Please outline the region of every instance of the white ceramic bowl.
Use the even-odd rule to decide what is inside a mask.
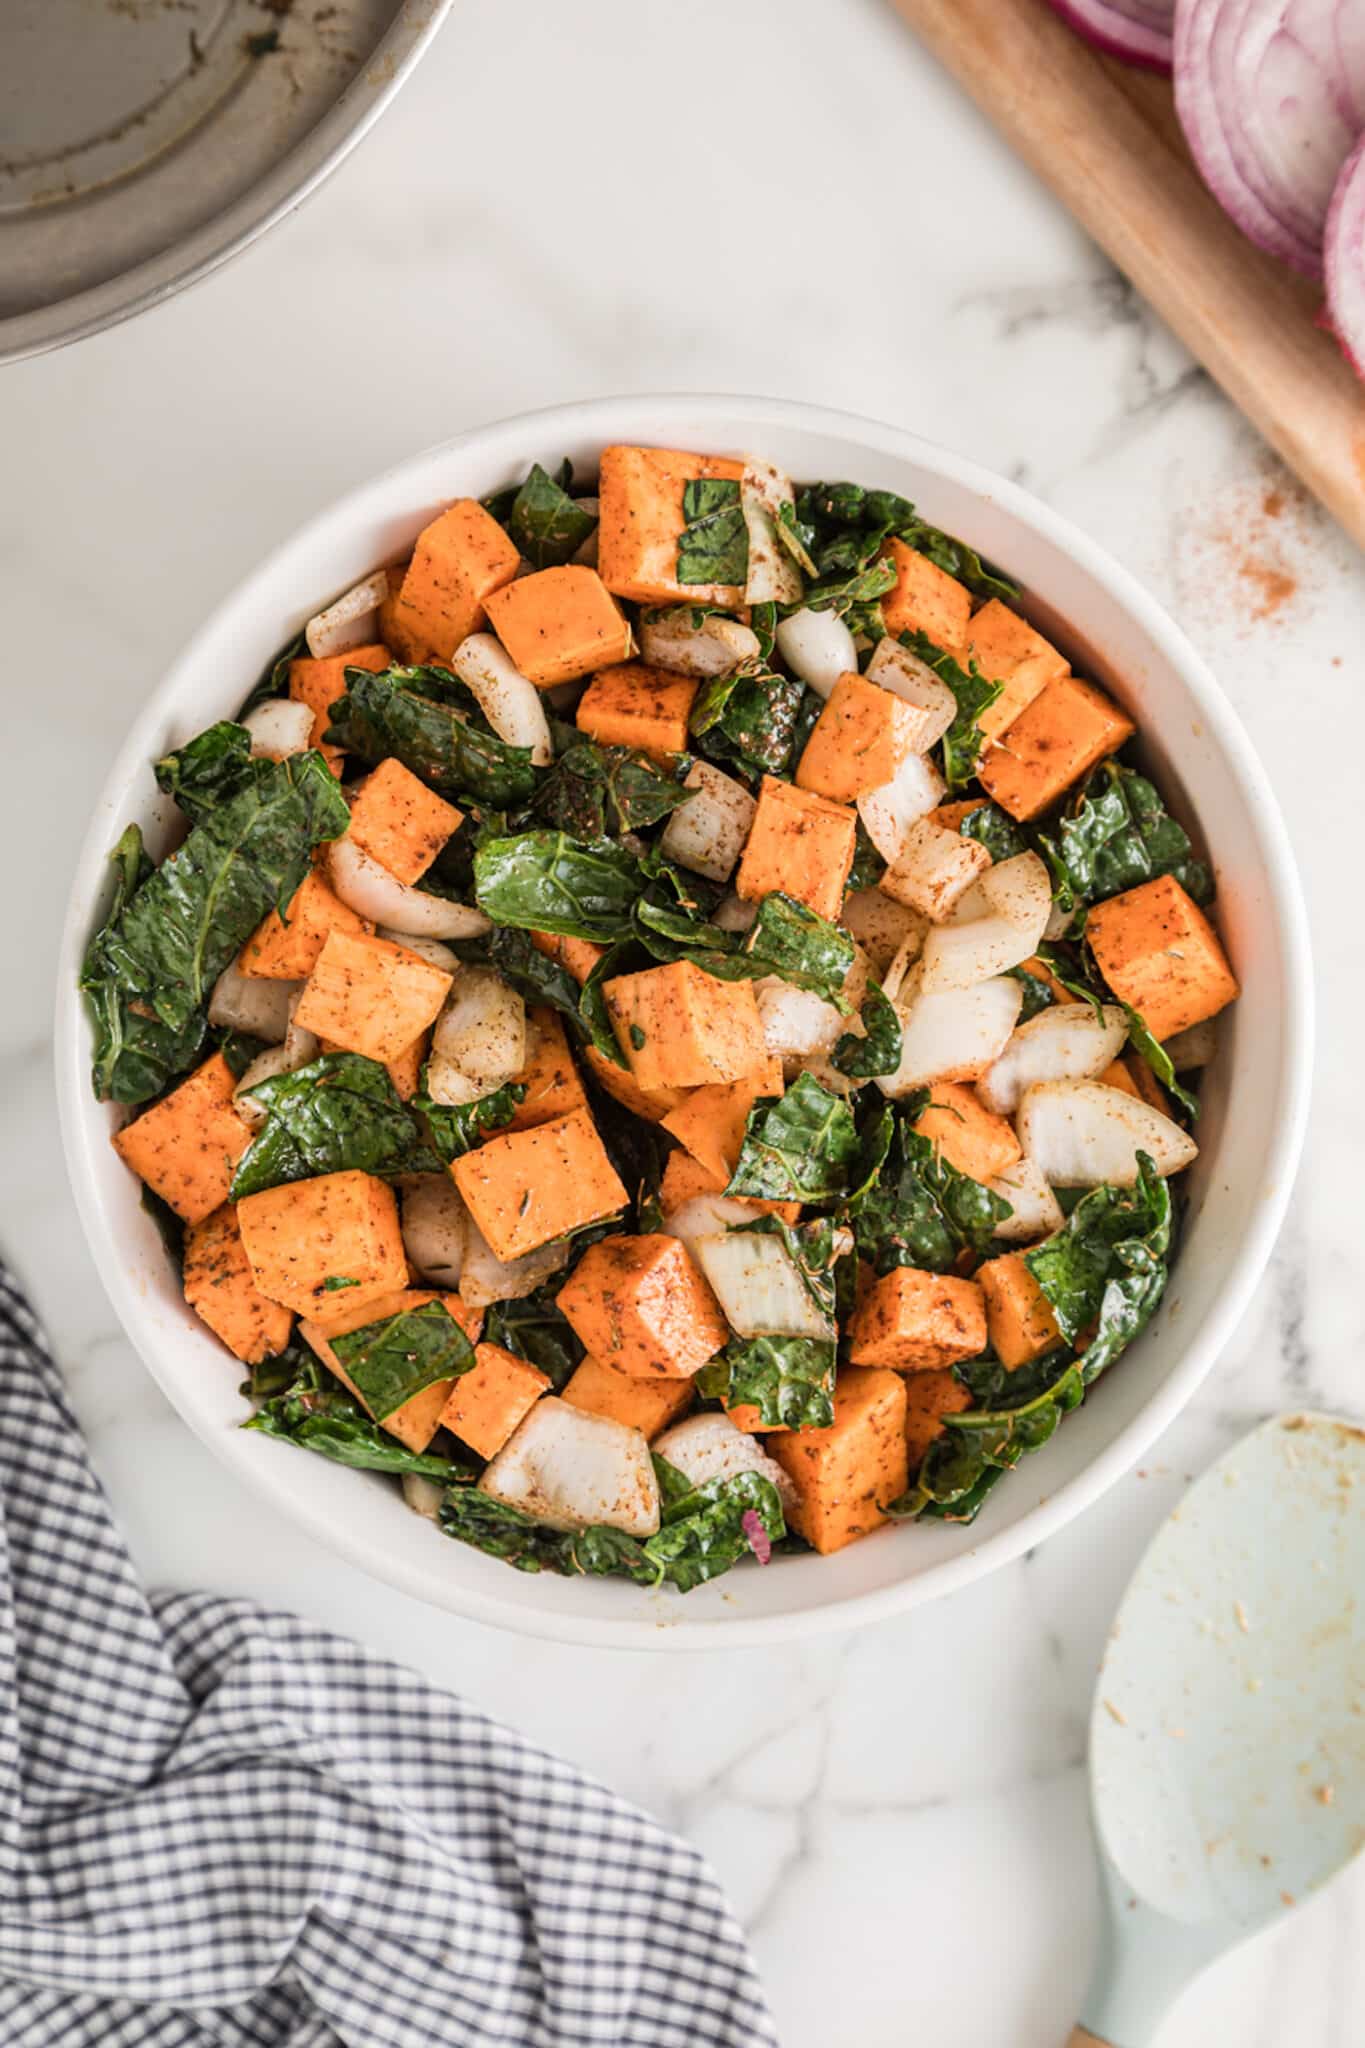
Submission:
[[[239,1475],[341,1556],[409,1593],[469,1617],[538,1635],[620,1647],[738,1647],[886,1616],[981,1577],[1076,1516],[1134,1462],[1191,1396],[1235,1326],[1272,1247],[1299,1154],[1309,1086],[1312,991],[1304,915],[1284,830],[1258,760],[1212,676],[1157,604],[1092,542],[1021,490],[973,464],[893,428],[788,402],[710,397],[626,397],[555,408],[486,427],[415,456],[334,504],[260,566],[202,628],[137,720],[111,771],[80,855],[61,955],[55,1045],[62,1132],[76,1200],[98,1267],[129,1336],[184,1419]],[[764,454],[799,479],[846,477],[907,494],[934,523],[958,533],[1024,584],[1029,611],[1132,711],[1160,785],[1210,854],[1218,873],[1221,922],[1245,995],[1223,1022],[1218,1059],[1208,1078],[1187,1227],[1169,1293],[1150,1329],[1054,1439],[1001,1484],[973,1528],[925,1523],[885,1531],[828,1559],[803,1555],[737,1571],[684,1597],[608,1581],[522,1574],[448,1539],[408,1510],[391,1482],[352,1472],[240,1428],[239,1367],[186,1309],[135,1184],[108,1144],[116,1114],[89,1094],[90,1032],[75,986],[83,945],[107,894],[105,856],[127,820],[139,820],[155,853],[163,846],[169,806],[157,797],[149,763],[214,719],[232,714],[269,655],[325,600],[380,562],[397,559],[445,500],[484,493],[566,453],[589,474],[602,446],[617,440]]]

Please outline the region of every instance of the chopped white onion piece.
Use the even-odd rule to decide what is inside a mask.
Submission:
[[[455,974],[461,966],[460,957],[448,946],[436,940],[421,938],[381,925],[376,928],[376,936],[402,946],[428,963],[446,973]]]
[[[490,1462],[477,1484],[482,1492],[518,1509],[548,1527],[566,1531],[606,1524],[643,1539],[657,1532],[660,1520],[660,1499],[648,1443],[641,1432],[609,1418],[579,1410],[550,1394],[537,1401],[508,1441]]]
[[[779,1236],[731,1230],[697,1239],[694,1253],[731,1327],[743,1339],[760,1335],[829,1338],[835,1334],[830,1321],[820,1310]]]
[[[448,1063],[476,1086],[476,1097],[493,1092],[522,1072],[527,1059],[525,1000],[494,969],[464,964],[455,977],[433,1031],[432,1057]]]
[[[760,655],[760,641],[752,629],[741,622],[719,615],[707,615],[694,625],[687,609],[683,604],[657,620],[642,619],[639,629],[642,659],[648,664],[703,681],[728,673],[737,665]]]
[[[661,849],[668,858],[716,882],[727,882],[740,857],[757,809],[756,801],[739,783],[708,762],[695,760],[683,786],[697,792],[670,814],[660,839]]]
[[[1050,1006],[1016,1029],[1000,1058],[977,1083],[978,1093],[987,1108],[1000,1115],[1012,1116],[1025,1090],[1042,1081],[1093,1080],[1118,1057],[1129,1032],[1123,1010],[1107,1005],[1097,1015],[1090,1003],[1080,1002]]]
[[[758,1212],[751,1203],[720,1195],[708,1195],[692,1197],[665,1217],[665,1230],[680,1240],[695,1258],[695,1246],[706,1236],[716,1234],[730,1227],[753,1221]]]
[[[841,994],[849,1009],[841,1010],[812,991],[803,990],[775,976],[763,977],[754,983],[760,1022],[769,1053],[784,1059],[830,1052],[840,1036],[851,1029],[868,984],[868,961],[857,949]]]
[[[803,1073],[807,1073],[831,1094],[846,1098],[853,1096],[863,1084],[861,1080],[843,1074],[823,1055],[815,1054],[784,1061],[784,1078],[789,1084]],[[865,1031],[856,1015],[847,1020],[847,1027],[854,1036],[865,1036]]]
[[[746,604],[773,602],[784,605],[799,603],[804,587],[800,569],[778,534],[777,523],[781,506],[795,507],[795,492],[790,478],[769,463],[752,457],[746,461],[740,489],[742,508],[748,535],[748,566],[744,593]]]
[[[521,1298],[531,1293],[568,1262],[569,1246],[566,1240],[553,1241],[509,1262],[497,1259],[471,1216],[466,1216],[464,1256],[460,1284],[461,1297],[472,1308],[482,1308],[498,1301]]]
[[[372,573],[307,622],[305,636],[310,656],[320,659],[335,657],[374,639],[378,608],[388,595],[388,572],[382,569]]]
[[[983,874],[977,886],[986,906],[1008,918],[1030,937],[1032,950],[1041,942],[1052,910],[1051,882],[1046,865],[1039,855],[1030,851],[992,864]]]
[[[912,825],[942,803],[947,791],[942,776],[927,755],[910,754],[890,781],[857,797],[857,808],[869,837],[884,860],[893,865],[903,854]]]
[[[449,1291],[458,1289],[465,1258],[469,1219],[462,1199],[449,1173],[417,1176],[404,1188],[400,1198],[401,1231],[405,1251],[420,1280]]]
[[[881,879],[880,889],[888,896],[938,923],[942,923],[991,861],[987,850],[978,842],[935,823],[929,815],[912,824],[898,858]]]
[[[441,1106],[460,1107],[473,1103],[492,1091],[466,1074],[452,1061],[440,1053],[432,1052],[425,1065],[425,1087],[432,1100]]]
[[[917,753],[926,753],[942,739],[956,717],[956,698],[950,687],[925,663],[895,639],[887,635],[878,643],[866,671],[866,677],[897,696],[915,715],[911,745]]]
[[[754,1471],[769,1479],[782,1499],[784,1511],[789,1511],[794,1499],[794,1490],[784,1469],[764,1451],[758,1439],[739,1429],[725,1413],[710,1412],[696,1415],[670,1427],[655,1440],[654,1451],[697,1488],[714,1479],[728,1479],[743,1471]]]
[[[318,1041],[310,1032],[293,1033],[294,1042],[287,1041],[258,1055],[245,1069],[234,1089],[234,1107],[253,1130],[260,1129],[269,1113],[264,1105],[252,1099],[249,1091],[262,1082],[302,1068],[318,1056]]]
[[[549,767],[553,757],[550,729],[539,691],[516,667],[494,634],[480,631],[465,637],[451,658],[452,672],[471,690],[495,734],[507,744],[530,749],[533,767]]]
[[[913,942],[916,956],[927,929],[927,921],[920,913],[890,898],[878,887],[849,892],[844,899],[840,919],[868,956],[871,971],[883,980],[888,968],[909,942]]]
[[[1173,1035],[1164,1042],[1164,1048],[1171,1060],[1175,1073],[1180,1074],[1202,1068],[1211,1062],[1216,1051],[1217,1033],[1214,1019],[1206,1019]]]
[[[419,1474],[407,1473],[402,1476],[402,1490],[406,1506],[430,1521],[437,1522],[444,1489],[438,1482]]]
[[[1038,856],[1030,852],[990,865],[962,896],[948,921],[933,928],[926,939],[921,958],[926,992],[963,988],[1016,967],[1036,951],[1051,909],[1051,893],[1046,867]]]
[[[1140,1099],[1123,1091],[1093,1080],[1044,1082],[1025,1091],[1017,1115],[1017,1132],[1026,1153],[1053,1186],[1092,1187],[1108,1182],[1127,1187],[1137,1181],[1137,1152],[1147,1152],[1161,1177],[1180,1171],[1197,1157],[1197,1145],[1179,1125]]]
[[[251,735],[251,756],[257,758],[280,760],[307,750],[311,743],[314,713],[309,704],[285,698],[270,698],[257,706],[240,721]]]
[[[905,939],[888,965],[882,977],[883,992],[893,1004],[898,1004],[912,970],[917,967],[923,944],[924,933],[913,933]]]
[[[759,907],[758,903],[743,900],[731,892],[721,899],[712,914],[712,921],[723,930],[740,933],[748,932],[756,921]]]
[[[477,937],[491,928],[490,920],[476,907],[453,903],[400,882],[347,835],[330,844],[327,861],[329,877],[334,893],[357,914],[400,935],[397,943],[404,943],[409,936],[445,940]]]
[[[832,609],[816,610],[804,608],[779,621],[776,630],[776,647],[793,673],[823,698],[827,698],[841,675],[857,671],[857,648],[852,633],[844,622]]]
[[[966,988],[934,993],[922,991],[923,966],[914,968],[895,1004],[902,1023],[902,1057],[895,1074],[877,1078],[877,1086],[892,1099],[938,1080],[974,1080],[999,1058],[1015,1025],[1023,998],[1022,984],[1008,977],[986,979]]]
[[[1033,1160],[1022,1157],[987,1185],[991,1191],[1011,1204],[1011,1215],[995,1224],[995,1236],[1005,1242],[1034,1243],[1061,1228],[1065,1219],[1059,1203],[1045,1176]]]
[[[209,1023],[219,1028],[245,1033],[269,1043],[282,1043],[290,1022],[291,1001],[302,990],[302,982],[243,975],[235,960],[218,977],[211,993],[208,1008]]]

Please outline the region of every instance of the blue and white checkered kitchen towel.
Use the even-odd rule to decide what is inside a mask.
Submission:
[[[699,1855],[611,1794],[410,1673],[300,1619],[205,1593],[147,1594],[138,1581],[89,1464],[56,1367],[30,1310],[0,1267],[0,2044],[23,2048],[490,2048],[761,2048],[775,2039],[743,1937]]]

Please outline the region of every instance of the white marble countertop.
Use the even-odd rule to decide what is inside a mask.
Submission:
[[[1110,1613],[1140,1548],[1186,1478],[1265,1412],[1296,1402],[1365,1410],[1356,1345],[1361,1339],[1359,1002],[1365,994],[1352,876],[1359,864],[1358,686],[1365,603],[1362,561],[877,0],[696,0],[686,13],[610,0],[579,8],[460,0],[428,62],[372,136],[301,213],[188,297],[76,349],[0,372],[0,562],[9,774],[3,821],[11,923],[0,1045],[6,1148],[0,1240],[49,1317],[96,1460],[147,1575],[251,1593],[340,1625],[512,1721],[686,1831],[712,1856],[752,1934],[787,2048],[890,2048],[914,2036],[966,2048],[1045,2048],[1066,2038],[1089,1966],[1094,1913],[1082,1747],[1093,1671]],[[51,978],[58,923],[85,810],[134,711],[202,615],[274,543],[337,491],[412,449],[487,418],[575,395],[685,388],[776,393],[862,411],[913,427],[1011,474],[1090,530],[1171,607],[1220,674],[1270,769],[1301,858],[1317,944],[1322,1018],[1316,1113],[1299,1190],[1273,1267],[1219,1370],[1139,1473],[1041,1551],[948,1602],[860,1634],[786,1649],[675,1660],[533,1645],[428,1611],[345,1569],[231,1481],[168,1408],[115,1324],[79,1235],[59,1153],[49,1069]],[[1161,2048],[1345,2048],[1365,2017],[1365,1876],[1356,1874],[1214,1969],[1169,2018]]]

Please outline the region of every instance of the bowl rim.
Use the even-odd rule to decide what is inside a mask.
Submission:
[[[326,1548],[370,1576],[426,1604],[521,1635],[593,1647],[680,1651],[753,1648],[863,1626],[944,1596],[1014,1560],[1077,1517],[1129,1470],[1190,1400],[1230,1338],[1267,1264],[1290,1197],[1304,1141],[1311,1089],[1315,994],[1302,889],[1277,799],[1244,727],[1211,670],[1178,625],[1132,573],[1063,515],[986,466],[910,431],[856,413],[784,399],[677,391],[612,395],[512,413],[424,447],[355,484],[270,548],[211,611],[142,705],[100,788],[76,861],[58,955],[53,1043],[59,1122],[69,1182],[91,1255],[127,1337],[180,1416],[230,1470]],[[257,1436],[213,1431],[181,1405],[176,1384],[142,1339],[139,1291],[117,1248],[92,1175],[85,1009],[75,982],[109,849],[108,814],[150,760],[149,744],[218,631],[285,550],[303,549],[356,519],[363,502],[398,481],[507,432],[536,426],[548,439],[608,441],[646,428],[650,414],[684,407],[701,427],[742,418],[760,433],[765,426],[870,440],[878,449],[991,501],[1081,567],[1143,630],[1188,689],[1264,830],[1267,896],[1286,962],[1278,1084],[1282,1112],[1266,1158],[1267,1193],[1229,1262],[1202,1329],[1142,1407],[1084,1468],[994,1535],[894,1584],[782,1614],[715,1621],[608,1619],[517,1607],[453,1577],[436,1586],[403,1559],[376,1556],[308,1499],[280,1484]]]

